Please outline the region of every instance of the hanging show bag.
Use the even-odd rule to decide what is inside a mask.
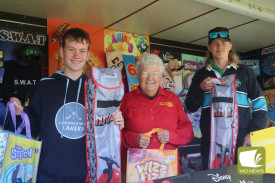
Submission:
[[[235,75],[231,75],[220,78],[221,79],[215,78],[211,79],[214,84],[214,87],[212,91],[211,114],[211,134],[210,141],[209,164],[209,168],[212,169],[232,165],[235,161],[235,156],[237,138],[238,130],[238,107],[237,103],[236,90]]]
[[[10,101],[7,105],[7,110],[6,117],[8,112],[8,109],[10,109],[11,118],[14,125],[15,133],[4,130],[0,130],[0,183],[16,182],[25,183],[35,183],[36,181],[37,170],[38,166],[41,149],[41,141],[33,140],[31,136],[30,123],[27,115],[23,110],[21,113],[22,122],[17,129],[16,126],[16,119],[14,103]],[[20,134],[25,126],[26,136]]]
[[[127,162],[126,183],[134,183],[148,181],[167,177],[174,176],[178,175],[178,149],[172,150],[163,150],[165,144],[163,142],[159,149],[142,149],[132,148],[128,149],[127,156]],[[152,133],[158,132],[162,130],[161,128],[155,128],[150,131],[144,134],[145,137],[150,137]]]
[[[121,143],[120,138],[121,136],[119,126],[113,123],[113,114],[119,111],[120,103],[124,94],[124,87],[122,81],[121,73],[119,68],[112,69],[110,68],[98,69],[93,67],[91,71],[92,72],[91,76],[87,79],[85,84],[87,119],[87,161],[89,169],[88,170],[88,178],[87,182],[93,183],[96,182],[100,183],[103,182],[121,182],[120,165],[120,147]]]

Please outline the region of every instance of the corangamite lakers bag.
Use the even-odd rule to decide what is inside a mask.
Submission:
[[[159,149],[142,149],[132,148],[128,149],[127,158],[127,163],[126,182],[131,183],[142,182],[152,180],[178,175],[178,149],[172,150],[163,150],[164,146],[164,143],[162,143]],[[149,132],[144,134],[144,136],[149,137],[152,135],[150,134],[163,130],[159,128],[155,128]]]
[[[36,179],[37,171],[41,147],[41,141],[33,140],[31,136],[30,123],[27,114],[24,112],[20,113],[23,121],[16,130],[16,121],[15,108],[13,103],[8,103],[6,107],[10,109],[12,119],[15,129],[15,133],[6,131],[0,129],[0,183],[13,183],[17,182],[24,183],[35,183]],[[26,136],[20,134],[25,126]]]

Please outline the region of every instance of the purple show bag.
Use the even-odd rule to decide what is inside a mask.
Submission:
[[[32,139],[31,135],[30,124],[29,119],[27,115],[23,110],[21,113],[22,122],[17,129],[16,126],[16,117],[14,103],[10,101],[7,105],[6,117],[9,109],[11,117],[15,130],[14,132],[7,131],[2,129],[0,131],[0,183],[12,182],[35,183],[36,181],[37,170],[38,166],[42,142]],[[26,131],[26,136],[21,134],[24,127]]]

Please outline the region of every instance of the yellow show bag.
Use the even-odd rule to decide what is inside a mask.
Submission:
[[[36,181],[37,170],[41,149],[41,142],[31,138],[30,130],[30,126],[28,117],[26,113],[22,112],[21,115],[23,121],[21,125],[16,129],[15,118],[15,112],[13,103],[8,103],[8,107],[10,109],[12,120],[15,126],[15,133],[7,131],[0,130],[0,183],[13,183],[17,182],[24,183],[35,183]],[[20,134],[24,127],[26,128],[26,136]]]
[[[142,149],[132,148],[128,149],[127,156],[127,162],[126,183],[134,183],[148,181],[167,177],[174,176],[178,175],[178,149],[172,150],[163,150],[164,144],[161,144],[160,149]],[[153,130],[143,135],[150,137],[152,133],[156,132],[156,129]],[[162,129],[158,129],[158,131]]]
[[[275,174],[275,154],[274,156],[275,148],[275,135],[274,137],[275,132],[275,128],[273,126],[272,128],[268,128],[250,133],[251,141],[251,146],[254,147],[264,147],[265,149],[266,168],[265,173],[270,173]]]

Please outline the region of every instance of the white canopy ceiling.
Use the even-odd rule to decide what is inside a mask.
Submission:
[[[76,0],[23,0],[1,0],[0,11],[35,17],[52,19],[88,25],[110,29],[147,35],[158,38],[188,43],[205,46],[207,45],[207,34],[210,29],[219,26],[224,26],[230,28],[230,31],[235,50],[239,52],[247,52],[275,44],[275,0]]]

